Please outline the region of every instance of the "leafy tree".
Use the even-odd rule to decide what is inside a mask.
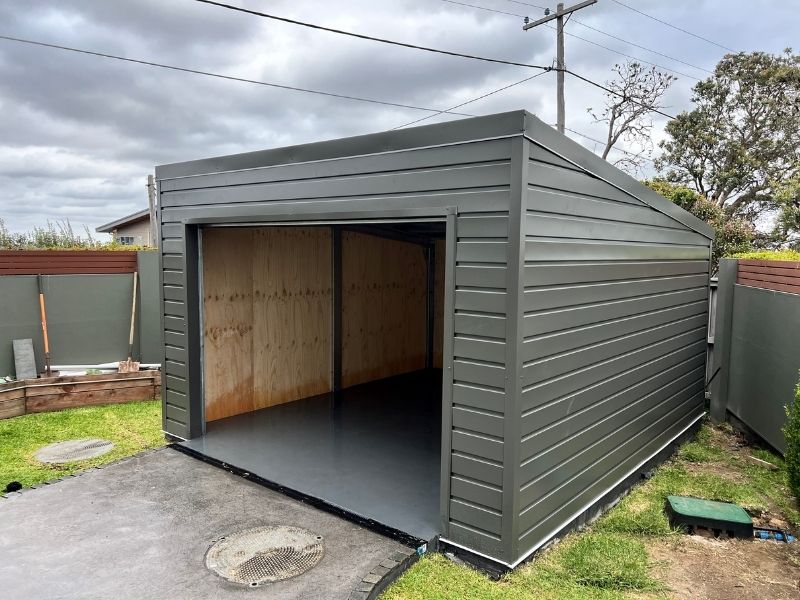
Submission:
[[[785,458],[787,469],[787,477],[789,485],[796,498],[800,499],[800,384],[799,382],[795,392],[795,398],[786,407],[787,420],[783,430],[786,445]]]
[[[800,251],[800,173],[795,173],[792,177],[776,186],[776,192],[775,196],[778,204],[779,212],[773,235],[778,241]]]
[[[653,123],[649,115],[655,110],[662,109],[661,99],[676,78],[659,71],[654,67],[648,69],[638,62],[628,61],[622,64],[615,64],[613,68],[616,78],[606,82],[606,86],[610,91],[605,93],[605,106],[602,111],[596,112],[591,108],[587,109],[595,121],[607,124],[607,135],[601,158],[606,159],[610,152],[621,139],[640,149],[639,152],[631,152],[613,162],[616,166],[634,171],[641,169],[643,161],[652,154],[653,146],[651,135]]]
[[[692,189],[660,179],[655,179],[642,182],[644,184],[713,227],[715,231],[715,238],[713,243],[712,266],[712,271],[716,270],[720,258],[738,253],[746,252],[752,249],[755,236],[755,231],[751,224],[742,218],[727,216],[722,208],[707,199]]]
[[[728,54],[718,63],[713,76],[695,85],[692,98],[696,108],[680,114],[666,125],[666,132],[669,137],[660,144],[665,153],[655,162],[668,181],[690,186],[729,216],[740,216],[753,223],[764,214],[778,212],[786,217],[783,229],[776,230],[773,242],[779,244],[786,241],[789,229],[796,226],[798,197],[797,179],[800,174],[800,56],[788,49],[778,56],[760,52]],[[788,198],[794,193],[794,205]]]

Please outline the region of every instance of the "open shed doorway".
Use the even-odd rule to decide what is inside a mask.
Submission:
[[[204,435],[183,443],[189,449],[257,476],[274,484],[416,539],[429,540],[440,532],[440,508],[445,222],[394,222],[390,223],[204,228],[201,233]]]

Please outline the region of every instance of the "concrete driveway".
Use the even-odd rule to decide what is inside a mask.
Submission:
[[[0,596],[11,599],[132,599],[305,598],[367,598],[365,584],[387,570],[379,564],[391,565],[410,550],[397,543],[363,528],[170,449],[166,448],[133,457],[64,481],[0,498]],[[205,555],[212,542],[229,533],[265,525],[286,525],[304,528],[324,537],[324,557],[315,568],[294,578],[254,588],[242,587],[228,582],[205,568]]]

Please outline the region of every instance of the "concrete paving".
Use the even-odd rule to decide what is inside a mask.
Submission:
[[[174,599],[263,598],[346,599],[370,571],[403,548],[399,543],[168,448],[166,448],[127,459],[64,481],[0,498],[0,596],[16,600],[41,599]],[[288,525],[306,528],[324,537],[325,556],[315,568],[293,579],[247,589],[227,582],[205,568],[205,555],[211,543],[226,534],[262,525]]]

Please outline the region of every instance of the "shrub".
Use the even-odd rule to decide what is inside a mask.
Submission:
[[[735,258],[758,260],[791,261],[800,261],[800,251],[790,250],[761,250],[763,251],[758,251],[739,253],[732,256]]]
[[[756,236],[756,232],[752,225],[744,219],[729,215],[719,206],[715,204],[694,190],[660,179],[642,181],[645,185],[708,224],[715,229],[715,238],[713,243],[712,272],[716,271],[720,258],[751,250]]]
[[[68,220],[52,222],[48,220],[45,227],[34,227],[33,231],[18,233],[10,232],[0,217],[0,250],[89,250],[122,251],[155,250],[153,248],[129,245],[122,245],[115,241],[103,242],[94,239],[88,228],[84,226],[84,235],[77,234]]]
[[[787,477],[790,488],[795,496],[800,500],[800,381],[795,391],[795,397],[789,406],[786,407],[787,420],[783,431],[786,443],[785,460],[787,468]]]

